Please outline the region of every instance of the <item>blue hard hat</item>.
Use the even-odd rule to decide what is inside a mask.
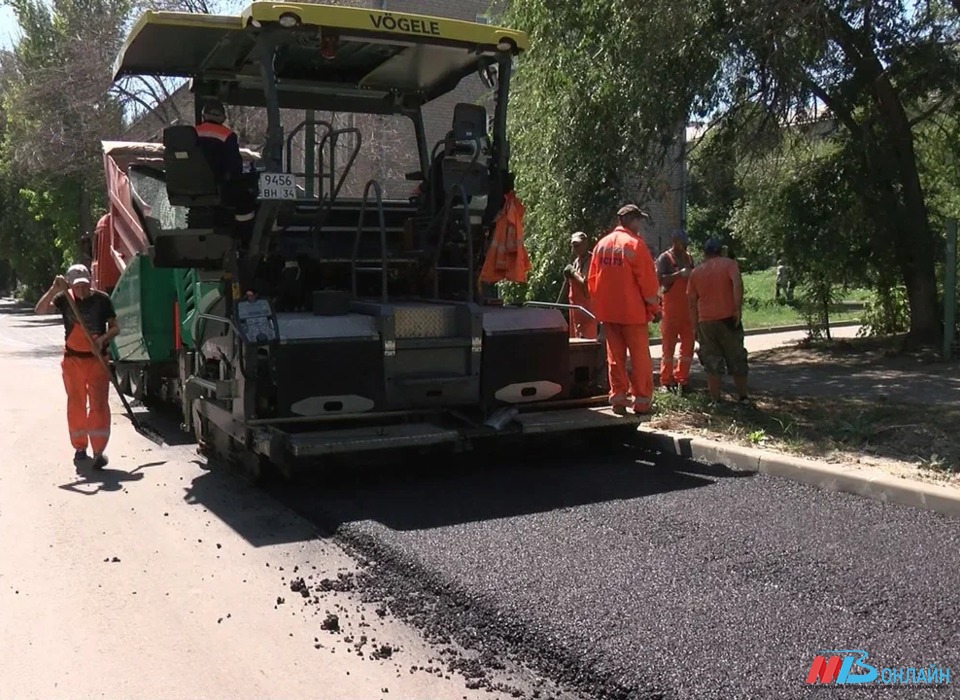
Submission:
[[[719,238],[711,237],[705,242],[704,247],[704,252],[709,253],[720,253],[723,247],[722,243]]]

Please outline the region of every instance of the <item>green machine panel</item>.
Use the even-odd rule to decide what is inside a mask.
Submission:
[[[113,343],[112,353],[115,360],[123,362],[159,362],[175,360],[175,325],[176,303],[178,299],[178,278],[182,279],[184,270],[154,268],[148,256],[138,254],[123,272],[113,292],[112,297],[121,331]]]

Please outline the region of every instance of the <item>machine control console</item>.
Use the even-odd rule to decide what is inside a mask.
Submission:
[[[276,341],[279,335],[276,317],[267,299],[243,299],[236,302],[235,309],[236,326],[244,342],[249,344],[262,345]]]

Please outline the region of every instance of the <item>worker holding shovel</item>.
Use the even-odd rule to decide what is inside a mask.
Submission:
[[[67,395],[67,418],[71,441],[75,450],[74,463],[88,459],[86,451],[88,443],[93,452],[93,469],[102,469],[108,461],[104,453],[110,436],[111,418],[109,403],[109,389],[112,378],[105,357],[111,340],[119,334],[116,314],[110,297],[104,292],[92,289],[90,272],[85,265],[72,265],[64,276],[58,275],[51,286],[34,307],[37,314],[48,314],[54,309],[62,314],[65,330],[65,347],[61,365],[64,384]]]

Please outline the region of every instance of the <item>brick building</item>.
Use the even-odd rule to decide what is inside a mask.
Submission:
[[[342,195],[359,197],[367,180],[378,179],[387,198],[406,198],[416,184],[404,179],[404,173],[421,169],[415,149],[415,134],[411,123],[407,118],[323,113],[317,112],[315,117],[330,122],[335,128],[356,127],[364,135],[359,153],[341,191]],[[670,245],[670,232],[685,220],[685,194],[684,130],[679,130],[679,144],[669,153],[663,172],[641,190],[639,185],[624,192],[624,200],[634,201],[646,207],[654,217],[654,227],[647,241],[653,253],[657,253]],[[336,4],[447,17],[471,21],[487,21],[491,0],[324,0]],[[458,102],[480,103],[486,105],[490,121],[493,115],[492,92],[483,85],[478,76],[469,76],[462,81],[457,89],[426,106],[423,113],[427,141],[430,147],[437,143],[450,128],[453,106]],[[159,141],[164,127],[178,119],[188,121],[193,119],[192,96],[184,85],[153,112],[142,117],[132,125],[122,137],[126,140]],[[243,145],[258,151],[265,132],[265,116],[260,109],[228,107],[228,122],[238,133]],[[303,130],[290,141],[291,171],[304,172]],[[283,116],[285,136],[289,136],[304,119],[302,111],[285,110]],[[338,148],[336,163],[343,164],[350,157],[349,137]]]

